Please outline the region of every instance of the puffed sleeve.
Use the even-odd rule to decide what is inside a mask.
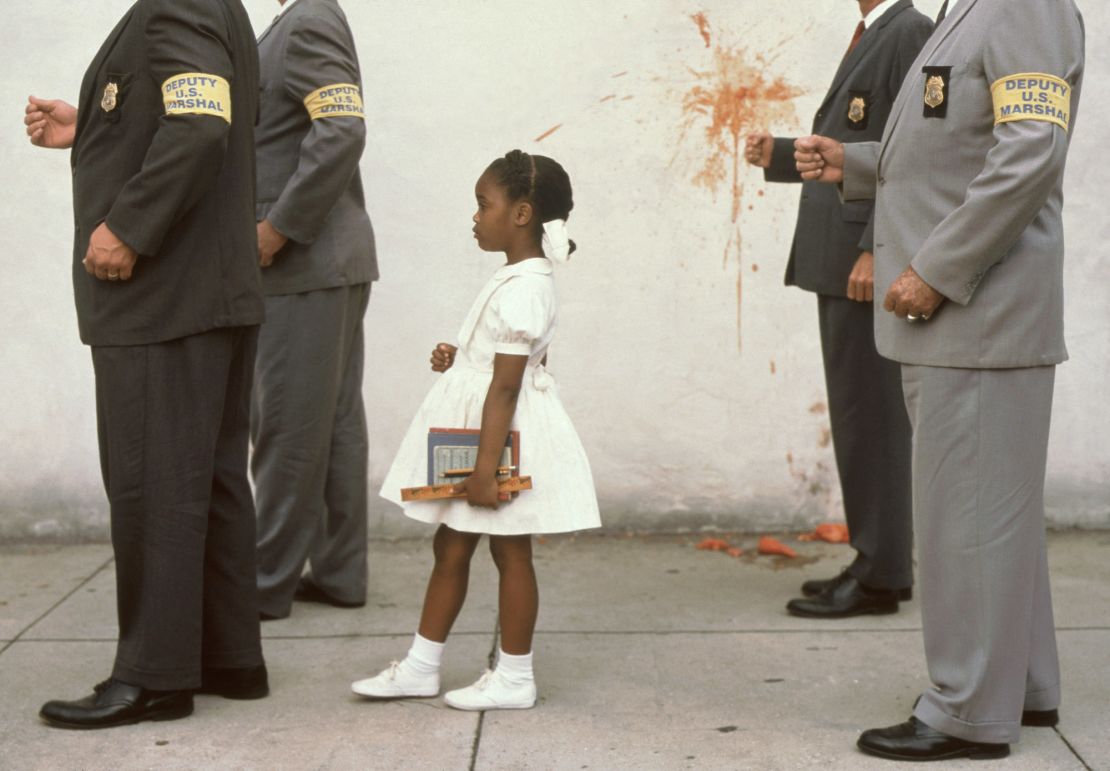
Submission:
[[[509,281],[499,289],[491,300],[491,308],[493,312],[495,353],[527,356],[531,354],[537,341],[547,332],[554,320],[554,307],[553,298],[549,292],[544,291],[544,284],[526,277],[519,277]]]

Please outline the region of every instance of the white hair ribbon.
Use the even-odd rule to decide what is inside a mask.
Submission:
[[[566,263],[570,255],[570,240],[565,220],[557,219],[543,223],[544,235],[542,239],[542,250],[545,257],[557,263]]]

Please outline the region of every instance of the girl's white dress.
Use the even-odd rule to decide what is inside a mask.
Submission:
[[[557,313],[552,266],[545,257],[527,259],[498,269],[479,295],[462,326],[454,364],[430,390],[407,431],[381,489],[381,496],[403,506],[408,517],[433,524],[443,523],[458,531],[509,535],[568,532],[601,526],[593,479],[586,454],[559,397],[555,382],[542,363],[553,336]],[[495,353],[529,356],[511,428],[520,431],[520,474],[532,477],[533,487],[493,510],[470,507],[464,499],[401,503],[400,489],[427,484],[427,435],[430,427],[480,429],[484,401],[490,386]]]

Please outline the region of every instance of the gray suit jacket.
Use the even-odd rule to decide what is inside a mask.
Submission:
[[[1062,189],[1065,160],[1079,102],[1084,63],[1084,28],[1074,0],[960,0],[926,45],[905,80],[881,143],[845,145],[844,199],[877,198],[875,237],[876,302],[881,306],[887,288],[909,265],[947,299],[928,322],[909,323],[877,308],[876,339],[880,354],[904,363],[969,368],[1003,368],[1051,365],[1067,359],[1063,333],[1063,262]],[[1068,130],[1050,120],[1046,108],[1063,113]],[[1001,100],[991,99],[994,84]]]
[[[848,143],[879,140],[905,74],[933,29],[933,22],[915,9],[911,0],[899,0],[868,27],[854,50],[842,60],[814,120],[812,132]],[[826,295],[846,297],[848,277],[861,251],[873,251],[872,201],[841,202],[835,189],[814,180],[803,183],[798,218],[784,283]],[[776,138],[770,166],[763,172],[767,182],[803,182],[795,166],[793,138]]]
[[[299,0],[258,39],[261,68],[260,118],[256,131],[258,174],[257,220],[267,219],[291,241],[276,254],[272,265],[262,270],[265,292],[270,295],[296,293],[373,281],[378,278],[374,236],[366,208],[358,165],[366,141],[361,95],[361,75],[351,31],[337,0]]]

